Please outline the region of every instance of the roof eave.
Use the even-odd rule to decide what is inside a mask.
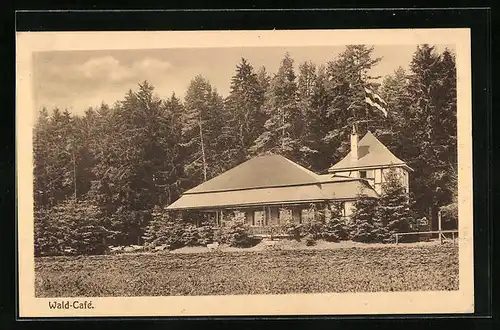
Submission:
[[[348,171],[366,169],[386,168],[395,167],[403,167],[413,172],[414,170],[405,163],[394,163],[392,164],[383,164],[373,165],[363,166],[359,166],[341,167],[337,168],[333,166],[328,169],[329,173],[344,171]]]

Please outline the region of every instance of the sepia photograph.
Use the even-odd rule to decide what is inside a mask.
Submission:
[[[30,316],[95,316],[335,314],[473,312],[471,107],[470,100],[470,43],[467,29],[431,29],[423,30],[160,32],[122,32],[122,42],[111,32],[18,33],[18,142],[20,190],[18,230],[20,309]]]

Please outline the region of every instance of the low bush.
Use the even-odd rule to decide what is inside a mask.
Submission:
[[[333,218],[327,220],[324,225],[323,228],[322,238],[327,241],[334,242],[338,242],[342,240],[346,240],[348,237],[348,233],[346,221],[344,218]]]
[[[294,239],[300,242],[302,230],[302,225],[300,224],[294,223],[293,220],[287,219],[287,220],[283,225],[283,230],[286,235],[288,235],[289,238]]]
[[[214,240],[221,244],[226,244],[233,247],[246,247],[251,245],[251,240],[248,234],[248,230],[244,224],[240,221],[236,220],[231,220],[226,222],[224,226],[218,228],[215,232],[214,236]]]
[[[308,233],[305,237],[305,242],[306,246],[312,246],[316,244],[316,240],[313,235],[309,234]]]
[[[56,205],[46,210],[40,210],[35,213],[35,256],[56,255],[74,255],[76,254],[85,255],[105,254],[107,250],[107,246],[106,242],[113,234],[110,228],[98,207],[94,205],[89,201],[79,200],[69,200]]]
[[[302,232],[301,234],[303,237],[310,236],[315,240],[320,239],[322,238],[324,230],[324,223],[320,221],[315,220],[311,220],[311,221],[306,223],[302,225]]]
[[[192,224],[187,224],[183,226],[183,230],[181,238],[182,242],[183,245],[188,246],[194,246],[199,245],[199,240],[198,227]]]
[[[198,245],[204,246],[206,245],[214,242],[214,235],[215,229],[208,223],[202,223],[197,229],[198,240],[197,241]]]

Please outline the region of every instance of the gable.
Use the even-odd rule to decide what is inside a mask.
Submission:
[[[369,131],[358,143],[358,160],[353,160],[350,152],[341,160],[333,166],[329,168],[329,172],[332,172],[346,170],[357,168],[376,167],[381,167],[395,165],[400,165],[409,168],[404,161],[398,158],[386,147]]]

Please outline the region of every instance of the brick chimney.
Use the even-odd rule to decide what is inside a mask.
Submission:
[[[357,161],[359,157],[358,152],[358,141],[359,139],[356,128],[356,127],[355,123],[353,126],[353,130],[351,134],[350,140],[351,146],[351,160],[353,161]]]

